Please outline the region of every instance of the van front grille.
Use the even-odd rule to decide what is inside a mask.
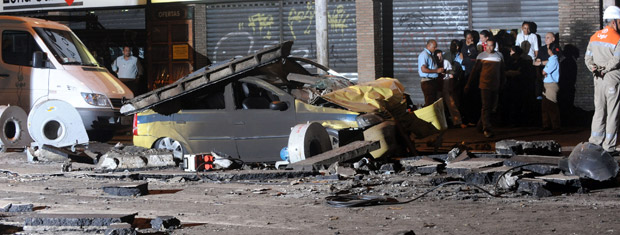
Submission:
[[[122,103],[122,99],[115,98],[111,98],[110,100],[111,102],[113,107],[115,108],[119,108],[123,105]]]

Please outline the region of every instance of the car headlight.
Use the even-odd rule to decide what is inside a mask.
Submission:
[[[88,104],[96,106],[109,107],[110,105],[108,98],[105,95],[93,93],[81,93],[81,94],[84,99]]]

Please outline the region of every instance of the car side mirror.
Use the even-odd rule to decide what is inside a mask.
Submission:
[[[288,109],[288,106],[286,102],[276,101],[270,103],[269,108],[272,110],[276,110],[283,111]]]
[[[46,53],[39,51],[35,51],[33,54],[32,60],[32,64],[34,68],[44,68],[46,67],[47,55]]]

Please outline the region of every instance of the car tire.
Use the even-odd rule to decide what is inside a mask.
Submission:
[[[156,149],[163,149],[172,151],[174,158],[178,160],[182,160],[183,159],[183,155],[187,153],[181,142],[168,137],[165,137],[160,139],[155,142],[154,147]]]

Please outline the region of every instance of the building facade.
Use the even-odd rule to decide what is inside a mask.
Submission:
[[[89,48],[102,58],[102,64],[109,68],[111,60],[120,54],[120,47],[126,45],[133,46],[146,68],[146,87],[153,89],[168,84],[196,69],[250,53],[271,45],[290,40],[295,41],[292,51],[293,56],[316,59],[316,45],[313,1],[274,0],[266,1],[228,0],[177,1],[171,0],[150,0],[74,1],[70,6],[63,0],[48,0],[43,5],[35,1],[5,1],[2,6],[2,14],[31,16],[60,21],[70,26]],[[437,1],[375,0],[329,0],[328,4],[329,66],[335,70],[363,81],[374,79],[383,76],[395,77],[403,82],[415,103],[421,103],[423,98],[417,73],[417,56],[423,50],[425,42],[430,39],[437,39],[439,49],[447,51],[451,39],[462,39],[464,29],[518,32],[523,21],[534,21],[537,25],[537,33],[544,39],[545,32],[559,32],[561,45],[574,44],[580,51],[575,105],[585,109],[593,109],[592,95],[593,91],[591,76],[584,67],[583,56],[590,35],[601,27],[601,16],[603,7],[617,3],[606,0],[509,0],[505,1],[483,0],[441,0]]]

